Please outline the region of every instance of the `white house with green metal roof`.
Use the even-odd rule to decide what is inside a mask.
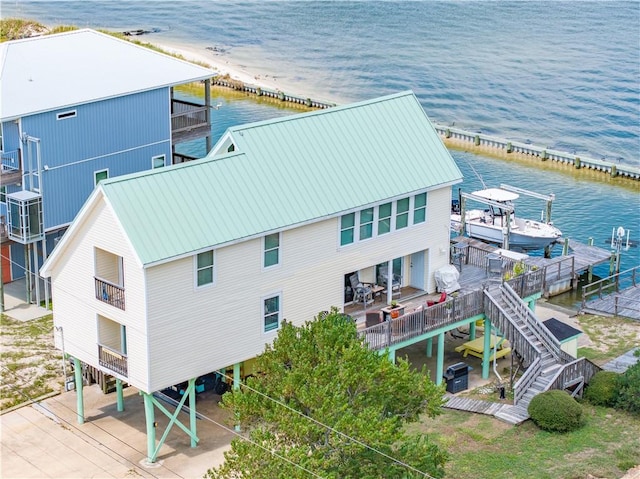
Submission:
[[[239,380],[242,364],[258,355],[275,336],[284,319],[299,325],[333,306],[343,309],[351,300],[348,278],[357,272],[361,281],[377,282],[378,277],[395,271],[403,285],[430,292],[435,291],[434,271],[448,263],[451,187],[463,178],[412,91],[358,103],[230,128],[204,159],[162,169],[109,179],[100,183],[40,272],[53,282],[55,326],[65,333],[57,337],[57,346],[71,356],[139,389],[151,405],[153,392],[187,381],[217,370],[233,367],[235,380]],[[391,281],[386,292],[389,302],[393,294]],[[149,460],[155,460],[150,447]]]

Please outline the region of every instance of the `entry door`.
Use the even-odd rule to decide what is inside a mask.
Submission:
[[[410,264],[411,286],[421,290],[425,290],[424,280],[425,262],[424,257],[425,259],[424,251],[418,251],[420,252],[413,253],[410,257]]]
[[[5,284],[11,282],[12,277],[11,273],[10,250],[9,245],[3,245],[0,250],[1,254],[2,268],[2,282]]]

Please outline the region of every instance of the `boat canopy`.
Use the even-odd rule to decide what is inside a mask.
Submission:
[[[490,200],[498,202],[504,202],[513,201],[519,198],[519,195],[516,193],[498,188],[491,188],[489,189],[481,190],[473,192],[472,194],[479,197]]]

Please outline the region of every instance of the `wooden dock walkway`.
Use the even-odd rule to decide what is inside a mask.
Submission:
[[[581,312],[609,316],[621,316],[640,321],[640,284],[626,289],[617,293],[612,293],[586,302],[584,307],[581,308]]]
[[[508,404],[491,402],[463,397],[448,395],[448,400],[444,406],[446,408],[488,415],[496,417],[496,418],[513,425],[519,424],[529,419],[529,415],[522,409],[512,405]]]
[[[582,287],[582,299],[581,312],[611,316],[612,315],[621,316],[640,321],[640,266],[638,266],[591,283]]]

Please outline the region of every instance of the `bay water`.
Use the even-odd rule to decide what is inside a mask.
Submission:
[[[136,29],[154,30],[139,40],[190,45],[261,76],[269,75],[297,89],[290,93],[341,103],[363,100],[410,89],[414,91],[430,118],[435,122],[595,158],[640,166],[640,2],[634,1],[326,1],[253,1],[243,2],[179,1],[1,1],[2,15],[33,19],[48,25],[71,25],[120,31]],[[453,156],[465,176],[461,189],[468,192],[505,183],[546,194],[554,192],[553,220],[566,236],[582,241],[592,236],[596,245],[608,248],[612,230],[620,226],[630,230],[634,245],[640,240],[640,185],[617,186],[603,178],[566,171],[554,171],[452,150]],[[215,142],[228,126],[295,113],[295,110],[242,96],[221,94],[212,100],[222,105],[214,114],[213,136]],[[539,219],[544,203],[522,199],[518,204],[519,216]],[[634,247],[623,253],[622,270],[640,265],[640,248]],[[186,153],[203,156],[198,146],[188,146]],[[608,265],[596,269],[597,275],[606,276]]]

